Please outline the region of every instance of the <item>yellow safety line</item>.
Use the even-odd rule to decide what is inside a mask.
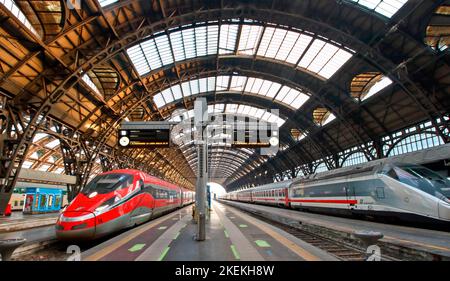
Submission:
[[[417,245],[425,247],[433,248],[441,250],[449,251],[450,249],[450,248],[438,246],[436,246],[428,244],[424,244],[420,242],[416,242],[408,240],[401,239],[390,236],[384,236],[384,238],[396,241],[400,241]]]
[[[252,224],[259,228],[288,248],[302,258],[307,261],[320,261],[321,259],[299,246],[295,243],[266,226],[260,223],[259,223],[254,219],[252,219],[246,215],[242,214],[243,213],[238,213],[238,211],[230,209],[233,213],[237,215],[251,224]]]
[[[157,220],[142,228],[137,230],[134,232],[117,241],[110,245],[100,250],[84,259],[82,260],[89,261],[94,261],[98,260],[102,258],[123,245],[130,241],[141,234],[155,226],[163,221],[164,221],[178,214],[178,212],[176,212],[171,214],[167,217],[162,220]]]

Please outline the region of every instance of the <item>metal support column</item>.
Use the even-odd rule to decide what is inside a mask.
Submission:
[[[198,217],[198,230],[196,238],[197,241],[202,241],[206,239],[206,188],[208,176],[207,166],[208,167],[207,161],[208,159],[207,129],[208,113],[208,108],[206,98],[196,98],[194,105],[194,120],[196,128],[196,142],[198,157],[198,164],[196,188],[196,209]]]

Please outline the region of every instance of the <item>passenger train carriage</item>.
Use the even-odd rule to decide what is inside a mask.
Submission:
[[[419,223],[429,223],[450,225],[450,181],[436,173],[420,165],[387,162],[387,160],[378,160],[360,165],[314,174],[304,178],[269,184],[226,194],[223,199],[275,205],[324,213],[346,215],[361,215],[375,217],[394,218],[398,220]]]
[[[58,239],[69,239],[73,240],[98,238],[120,230],[140,224],[152,218],[194,202],[194,192],[177,186],[137,170],[123,169],[125,170],[116,170],[100,174],[87,184],[60,215],[56,224],[56,235]]]

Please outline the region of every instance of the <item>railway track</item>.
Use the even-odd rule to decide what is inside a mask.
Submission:
[[[266,222],[276,227],[281,229],[305,242],[310,244],[327,252],[333,255],[340,260],[345,261],[365,261],[365,250],[359,248],[340,240],[334,240],[328,237],[302,229],[282,223],[254,213],[247,211],[243,209],[239,209],[239,210],[248,214],[253,217]],[[398,259],[383,255],[382,258],[383,261],[394,261]]]

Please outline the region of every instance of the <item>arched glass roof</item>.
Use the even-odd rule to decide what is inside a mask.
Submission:
[[[111,4],[120,1],[118,0],[98,0],[99,3],[101,7],[104,7]]]
[[[404,4],[405,4],[409,1],[407,0],[349,0],[363,6],[368,9],[378,13],[389,18],[390,18],[402,8]]]
[[[30,22],[24,14],[19,8],[13,0],[0,0],[0,3],[4,5],[14,16],[28,28],[31,32],[37,36],[39,36],[37,32],[31,24]]]
[[[169,30],[168,34],[160,32],[155,36],[127,49],[127,53],[139,74],[144,75],[163,66],[187,59],[209,55],[241,55],[263,57],[290,64],[299,69],[305,69],[326,79],[330,78],[336,72],[352,57],[354,51],[332,40],[305,30],[295,29],[289,30],[268,22],[265,27],[261,23],[246,19],[241,22],[238,18],[219,24],[218,21],[212,21],[183,26],[179,28]]]
[[[276,122],[280,128],[285,122],[285,120],[274,114],[266,110],[258,108],[251,106],[240,104],[227,104],[220,103],[212,105],[208,105],[208,113],[211,114],[223,113],[228,114],[238,114],[248,116],[257,119],[269,122]],[[179,114],[174,114],[168,121],[180,121],[189,119],[194,117],[194,110],[189,110]]]
[[[257,78],[242,76],[217,76],[192,80],[184,82],[179,85],[175,85],[162,91],[154,96],[154,101],[157,107],[161,108],[172,102],[206,92],[240,92],[243,94],[253,94],[279,102],[291,108],[298,109],[309,99],[309,95],[299,90],[270,81]]]

